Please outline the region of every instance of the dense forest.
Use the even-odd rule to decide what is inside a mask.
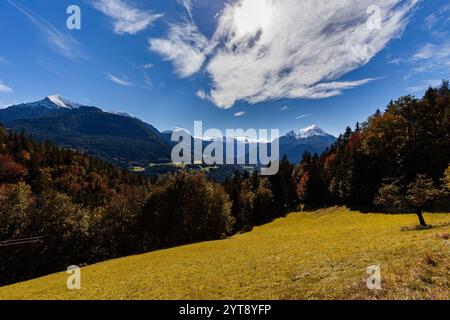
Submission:
[[[208,180],[203,173],[180,172],[166,175],[153,182],[142,175],[131,173],[75,151],[57,148],[49,142],[38,143],[24,133],[12,133],[0,127],[0,260],[0,286],[66,269],[70,265],[82,265],[142,252],[199,241],[220,239],[270,221],[302,206],[306,209],[320,206],[339,205],[391,212],[416,212],[422,225],[427,225],[422,215],[423,210],[450,210],[450,91],[448,82],[444,81],[439,89],[430,88],[422,99],[407,96],[390,103],[384,112],[378,111],[363,124],[357,124],[355,129],[348,128],[330,148],[320,155],[306,153],[300,165],[292,165],[286,157],[280,161],[280,171],[274,176],[262,177],[255,172],[237,172],[221,184]]]
[[[341,204],[361,208],[369,208],[373,210],[375,206],[387,212],[416,212],[422,225],[426,225],[421,213],[423,209],[434,210],[450,210],[450,204],[446,187],[449,187],[450,177],[450,92],[448,81],[443,81],[439,88],[429,88],[422,99],[406,96],[389,103],[385,112],[377,111],[363,124],[357,124],[354,130],[348,128],[331,148],[321,155],[305,154],[303,161],[296,169],[295,175],[297,184],[296,190],[301,202],[309,206]]]

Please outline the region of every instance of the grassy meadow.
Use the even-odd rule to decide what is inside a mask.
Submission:
[[[81,268],[81,290],[67,290],[66,285],[67,273],[63,272],[17,284],[0,288],[0,299],[450,299],[450,214],[426,214],[425,218],[434,228],[421,230],[416,230],[417,216],[410,215],[363,214],[336,207],[309,213],[294,213],[263,226],[254,228],[251,232],[237,235],[228,239],[183,246],[114,260]],[[373,265],[381,265],[382,289],[377,292],[366,288],[367,268]]]

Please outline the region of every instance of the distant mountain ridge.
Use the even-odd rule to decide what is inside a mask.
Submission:
[[[320,154],[333,144],[337,138],[330,134],[325,132],[325,131],[316,125],[312,125],[298,131],[299,132],[292,131],[288,133],[280,138],[280,155],[282,156],[286,155],[291,162],[300,162],[305,152],[315,153]]]
[[[291,162],[300,162],[305,152],[315,153],[320,154],[333,144],[338,139],[325,131],[316,125],[311,125],[311,126],[301,129],[298,132],[292,131],[279,138],[280,150],[280,157],[287,156]],[[235,154],[238,145],[245,145],[246,155],[248,155],[252,143],[256,142],[246,137],[234,137],[235,149]],[[165,140],[169,143],[171,143],[171,136],[173,131],[164,131],[162,134]],[[207,137],[203,139],[203,145],[205,146],[218,139]],[[223,136],[222,140],[225,144],[227,142],[227,138]],[[185,131],[184,129],[176,129]],[[260,143],[264,143],[262,140]],[[225,152],[225,146],[224,148],[224,154]],[[252,148],[257,148],[256,146]]]
[[[172,146],[177,142],[171,141],[172,131],[159,132],[155,127],[125,112],[119,112],[105,111],[99,108],[85,105],[71,101],[59,95],[55,94],[38,101],[14,105],[4,109],[0,109],[0,121],[8,128],[16,131],[23,130],[38,140],[50,140],[61,147],[77,149],[90,155],[97,156],[113,163],[126,167],[141,166],[145,168],[152,163],[170,163]],[[315,125],[297,131],[292,131],[279,139],[280,145],[280,157],[286,155],[293,162],[299,162],[305,151],[313,153],[321,153],[337,139]],[[250,147],[249,141],[245,137],[235,139],[236,144],[246,145],[246,155]],[[212,139],[204,139],[202,144],[204,147],[210,143]]]
[[[308,127],[301,129],[297,134],[294,130],[286,134],[287,137],[292,137],[296,139],[301,139],[308,138],[316,136],[331,136],[331,135],[327,133],[315,124]]]
[[[70,101],[58,95],[53,95],[39,101],[16,105],[0,110],[0,122],[8,128],[16,131],[23,130],[39,141],[50,140],[61,147],[77,149],[86,153],[126,167],[135,164],[143,165],[170,161],[171,145],[165,142],[158,130],[152,126],[136,118],[105,111],[95,107],[85,106]]]

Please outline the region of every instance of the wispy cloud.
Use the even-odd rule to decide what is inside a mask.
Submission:
[[[240,112],[238,112],[234,113],[234,116],[237,117],[243,117],[241,116],[245,115],[246,112],[242,111]]]
[[[413,74],[422,73],[435,73],[443,74],[443,76],[447,75],[450,70],[450,41],[445,41],[438,43],[427,43],[418,50],[413,54],[412,58],[407,61],[408,64],[411,65],[411,70],[407,77],[411,77]]]
[[[302,119],[308,117],[309,117],[313,114],[304,114],[300,115],[294,118],[297,119]]]
[[[192,12],[193,2],[192,0],[178,0],[178,1],[186,10],[188,14],[191,21],[192,23],[193,19],[193,15]]]
[[[136,85],[147,90],[151,90],[153,86],[152,80],[151,79],[148,73],[148,70],[154,66],[152,64],[138,65],[127,59],[124,59],[127,63],[139,72],[142,76],[140,80],[136,80],[135,86]]]
[[[171,24],[168,37],[164,39],[149,39],[149,46],[150,50],[157,52],[167,60],[169,60],[173,62],[176,73],[182,78],[188,77],[198,72],[202,67],[206,59],[209,43],[208,39],[199,32],[197,26],[190,22],[185,22],[181,24]]]
[[[106,73],[106,77],[111,81],[119,85],[124,86],[132,86],[132,83],[128,81],[128,80],[114,75],[110,73]]]
[[[450,35],[450,4],[446,3],[440,7],[437,7],[432,14],[426,17],[423,25],[428,31],[429,36],[427,42],[423,43],[411,53],[409,57],[396,58],[392,62],[398,65],[405,65],[408,69],[403,79],[409,79],[416,75],[421,74],[421,79],[414,85],[406,88],[412,92],[424,91],[432,82],[436,84],[438,80],[422,80],[424,75],[432,79],[438,77],[447,78],[450,70],[450,41],[448,40]]]
[[[432,31],[436,28],[435,27],[440,25],[442,27],[450,22],[450,4],[447,3],[441,7],[437,10],[436,9],[433,13],[426,17],[425,22],[425,27],[426,27],[428,31]]]
[[[366,64],[393,39],[401,35],[408,22],[411,11],[420,0],[341,0],[337,1],[295,0],[274,1],[270,0],[236,0],[228,3],[218,16],[218,25],[212,37],[208,38],[201,34],[193,22],[171,25],[168,36],[163,39],[150,39],[150,48],[174,64],[176,73],[181,77],[187,77],[204,70],[211,80],[211,87],[207,95],[211,101],[221,108],[228,108],[234,105],[236,101],[242,100],[253,103],[284,98],[324,98],[339,95],[345,90],[368,83],[370,79],[343,82],[338,80],[348,73]],[[381,28],[377,29],[368,27],[369,14],[367,8],[376,4],[381,12]]]
[[[283,112],[288,110],[288,106],[284,106],[280,108],[280,112],[281,110]]]
[[[0,93],[12,93],[13,91],[13,89],[7,85],[5,84],[1,81],[0,82]]]
[[[436,44],[428,43],[426,44],[422,47],[414,54],[412,59],[415,61],[434,60],[450,59],[450,42],[443,42],[445,43]]]
[[[56,52],[61,55],[65,57],[73,60],[80,59],[84,59],[85,57],[82,51],[80,43],[68,34],[62,32],[47,21],[38,15],[31,12],[20,5],[11,0],[6,1],[13,6],[28,18],[42,33],[44,35],[47,42],[52,48]]]
[[[135,8],[123,0],[92,0],[92,4],[95,8],[111,18],[113,24],[114,32],[121,35],[126,34],[135,34],[146,29],[163,16],[163,14],[150,12],[152,11]]]
[[[436,54],[434,51],[436,46],[429,43],[426,44],[426,45],[421,48],[413,55],[412,59],[416,61],[421,60],[426,60],[431,58]]]
[[[203,100],[208,100],[208,96],[204,90],[203,89],[199,89],[196,93],[197,97],[198,97]]]

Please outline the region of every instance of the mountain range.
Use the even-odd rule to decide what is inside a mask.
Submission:
[[[16,131],[24,130],[28,134],[32,135],[34,139],[41,141],[50,140],[59,146],[79,150],[89,155],[100,157],[110,162],[123,166],[138,165],[170,161],[171,146],[164,140],[156,128],[138,119],[132,117],[105,111],[95,107],[85,106],[72,102],[54,94],[40,101],[12,106],[8,108],[0,110],[0,121],[7,128]]]
[[[161,132],[151,125],[129,114],[106,111],[96,107],[73,102],[59,95],[51,95],[39,101],[14,105],[4,109],[0,109],[0,121],[6,128],[16,131],[23,130],[39,141],[50,140],[59,146],[79,150],[89,155],[96,156],[124,167],[133,167],[138,166],[146,168],[151,164],[157,164],[170,163],[171,149],[175,143],[171,141],[172,130]],[[313,153],[321,153],[335,141],[335,137],[325,132],[317,126],[314,125],[296,132],[292,131],[279,139],[280,145],[280,156],[287,155],[290,160],[296,162],[300,161],[305,151]],[[237,143],[247,144],[246,139],[236,139]],[[203,140],[203,146],[209,144],[211,140]]]
[[[297,132],[293,131],[290,132],[280,138],[280,155],[286,155],[292,162],[300,162],[305,152],[321,154],[327,148],[336,141],[336,137],[326,132],[316,125],[312,125]]]

